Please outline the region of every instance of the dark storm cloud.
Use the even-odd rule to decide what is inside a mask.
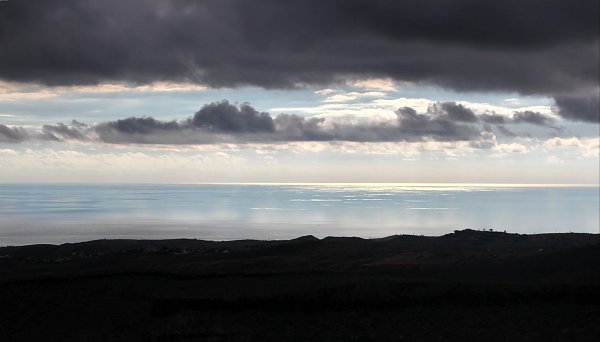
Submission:
[[[83,123],[73,120],[69,126],[63,123],[59,123],[54,125],[42,125],[42,132],[38,136],[39,139],[46,140],[60,141],[69,140],[77,140],[84,141],[89,139],[87,135],[89,128],[89,126]]]
[[[201,110],[196,113],[189,123],[195,127],[204,128],[210,131],[238,133],[243,132],[255,133],[264,132],[274,132],[274,121],[268,113],[260,113],[248,104],[243,104],[240,106],[231,105],[228,101],[221,101],[204,106]]]
[[[477,115],[478,120],[485,123],[494,125],[505,132],[510,132],[504,127],[501,125],[508,124],[517,124],[526,123],[534,125],[551,127],[552,128],[557,128],[554,124],[554,119],[548,116],[538,112],[528,111],[524,111],[520,112],[513,112],[512,117],[508,117],[501,115],[493,113],[486,113]]]
[[[331,139],[330,135],[324,133],[321,127],[325,120],[322,118],[307,118],[293,114],[279,114],[274,120],[274,122],[276,129],[281,135],[297,141],[301,140],[318,141]]]
[[[439,104],[434,106],[433,110],[440,111],[440,109],[446,113],[450,119],[461,122],[475,122],[478,120],[477,117],[473,111],[460,104],[453,102],[444,102],[446,103]]]
[[[149,117],[134,117],[98,124],[95,128],[95,132],[102,141],[110,143],[118,143],[195,144],[223,142],[234,140],[247,140],[260,139],[260,133],[274,133],[274,121],[268,113],[260,113],[248,104],[244,103],[238,106],[225,100],[205,105],[192,117],[181,122],[173,121],[165,122]]]
[[[306,117],[293,114],[280,114],[274,117],[265,112],[259,112],[247,103],[238,105],[225,100],[205,105],[193,116],[181,121],[163,121],[150,117],[132,117],[97,124],[90,126],[74,120],[69,124],[44,125],[39,132],[29,133],[24,128],[10,128],[0,124],[0,142],[18,142],[30,139],[58,141],[99,141],[112,144],[179,144],[250,143],[281,143],[299,141],[399,142],[438,141],[470,141],[472,146],[488,146],[490,142],[482,142],[482,137],[489,137],[494,130],[508,137],[518,136],[502,124],[520,124],[525,123],[543,126],[557,130],[550,118],[536,112],[515,112],[511,118],[489,113],[478,115],[465,106],[452,102],[431,104],[426,113],[420,114],[412,107],[402,107],[395,112],[396,120],[378,123],[353,123],[318,117]]]
[[[510,137],[517,137],[518,135],[507,128],[503,125],[497,125],[495,128],[498,132],[505,136]]]
[[[412,107],[404,107],[397,110],[396,113],[398,117],[400,131],[403,137],[411,137],[416,140],[418,140],[423,137],[430,137],[436,140],[446,141],[461,140],[469,140],[475,137],[479,136],[480,130],[477,126],[460,123],[453,119],[449,113],[440,112],[436,112],[438,106],[444,108],[447,103],[435,106],[429,109],[429,113],[435,113],[434,115],[418,114]],[[450,103],[449,107],[455,108],[456,104]]]
[[[45,125],[37,132],[29,133],[23,128],[0,125],[0,142],[19,142],[30,139],[56,141],[97,141],[113,144],[172,144],[257,143],[279,143],[305,141],[393,142],[444,141],[470,141],[472,146],[488,146],[490,142],[482,142],[482,137],[488,137],[495,131],[510,138],[529,134],[525,133],[517,135],[503,125],[506,124],[516,125],[526,123],[558,130],[553,124],[552,119],[536,112],[514,112],[511,118],[489,113],[478,115],[465,106],[452,102],[437,103],[430,106],[426,113],[420,114],[412,107],[402,107],[395,112],[397,120],[375,123],[338,121],[319,117],[306,117],[293,114],[281,114],[274,116],[266,112],[259,112],[246,102],[239,105],[224,100],[205,105],[193,116],[181,121],[163,121],[150,117],[133,117],[100,123],[90,126],[74,120],[68,125],[61,123],[53,125]]]
[[[551,126],[554,120],[542,114],[537,112],[527,111],[522,112],[515,112],[513,115],[513,122],[518,123],[526,123],[543,126]]]
[[[175,121],[166,122],[160,121],[150,117],[129,117],[131,118],[122,119],[107,123],[100,126],[106,126],[116,130],[125,134],[148,134],[160,131],[178,131],[180,128],[179,124]]]
[[[260,113],[248,104],[235,105],[225,101],[205,105],[192,118],[179,122],[165,122],[147,117],[129,118],[95,125],[94,130],[100,140],[107,143],[170,144],[205,144],[225,142],[238,143],[272,143],[298,141],[343,141],[366,142],[397,141],[420,141],[429,139],[439,141],[467,140],[476,138],[480,132],[476,125],[455,122],[451,116],[443,110],[432,114],[418,114],[411,108],[407,107],[397,110],[397,121],[377,124],[356,124],[328,122],[323,118],[305,117],[293,114],[283,114],[273,117],[268,113]],[[440,104],[438,108],[444,108],[446,104]]]
[[[555,101],[559,110],[559,114],[564,117],[570,119],[582,121],[592,122],[596,123],[600,121],[600,95],[596,93],[592,95],[582,96],[581,95],[555,96]]]
[[[183,128],[177,121],[163,121],[157,120],[151,117],[128,117],[130,118],[121,119],[114,121],[97,124],[93,129],[101,141],[112,143],[134,143],[143,144],[154,143],[158,144],[167,143],[175,144],[185,142],[185,140],[179,140],[182,138],[180,134]]]
[[[481,120],[486,123],[491,124],[498,124],[498,125],[506,123],[507,121],[505,117],[501,115],[496,114],[492,114],[486,113],[487,114],[483,114],[479,115],[480,120]]]
[[[9,127],[0,123],[0,143],[16,143],[21,142],[30,138],[30,136],[27,131],[23,128],[19,127]]]
[[[548,116],[538,112],[529,111],[513,112],[511,118],[491,112],[480,114],[476,114],[473,110],[455,102],[434,103],[429,107],[427,113],[431,116],[441,116],[452,121],[470,123],[481,122],[485,124],[491,129],[491,125],[516,124],[526,123],[534,125],[551,127],[552,128],[558,128],[553,126],[554,120]]]
[[[420,114],[412,107],[399,108],[396,112],[397,120],[380,123],[348,123],[317,117],[306,117],[293,114],[280,114],[274,117],[265,112],[258,112],[248,104],[235,105],[225,100],[205,105],[192,117],[180,122],[165,122],[146,117],[138,118],[130,118],[100,124],[95,127],[95,131],[101,140],[108,143],[167,144],[204,144],[228,142],[237,143],[273,143],[297,141],[340,141],[363,142],[394,142],[403,141],[410,142],[430,140],[439,141],[480,141],[482,136],[490,133],[495,130],[506,136],[513,137],[517,136],[502,124],[511,124],[515,125],[525,123],[556,129],[551,118],[536,112],[515,112],[511,118],[491,113],[477,115],[469,108],[454,102],[437,103],[430,106],[426,113]]]
[[[176,0],[22,0],[3,2],[0,8],[0,79],[39,82],[52,85],[91,84],[106,81],[145,83],[155,81],[187,81],[205,83],[216,87],[254,85],[269,88],[294,86],[300,83],[321,84],[338,81],[346,77],[390,77],[397,80],[434,84],[457,90],[505,91],[552,96],[598,87],[599,2],[595,0],[568,1],[560,0],[515,0],[493,1],[461,0],[414,0],[398,1],[376,0],[210,0],[206,1]],[[567,118],[591,121],[586,107],[569,102],[568,97],[555,97],[563,115]]]

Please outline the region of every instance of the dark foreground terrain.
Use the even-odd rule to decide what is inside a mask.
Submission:
[[[523,235],[466,230],[439,237],[395,236],[382,239],[334,238],[317,239],[311,236],[288,241],[244,241],[214,242],[195,240],[140,241],[136,240],[104,240],[62,245],[40,245],[0,248],[0,341],[415,341],[598,341],[600,337],[600,247],[598,235],[582,234]]]

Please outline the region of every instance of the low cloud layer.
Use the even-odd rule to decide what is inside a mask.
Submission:
[[[83,141],[88,139],[86,132],[88,125],[77,121],[73,120],[69,126],[63,123],[59,123],[54,125],[43,125],[41,132],[39,137],[45,140],[52,140],[56,141],[69,140],[79,140]]]
[[[472,147],[487,148],[491,138],[495,139],[495,133],[511,137],[516,135],[504,126],[526,124],[538,126],[553,130],[557,129],[552,118],[536,112],[515,112],[512,116],[508,117],[492,113],[477,114],[467,107],[453,102],[436,103],[430,106],[426,113],[419,113],[412,107],[403,107],[396,110],[396,120],[374,123],[337,121],[320,117],[306,117],[293,114],[282,114],[275,116],[265,112],[259,112],[247,103],[237,105],[225,100],[205,105],[193,116],[181,121],[163,121],[150,117],[131,117],[114,121],[100,123],[92,126],[76,121],[69,124],[44,125],[39,132],[28,133],[24,128],[0,126],[0,142],[9,142],[16,143],[28,139],[36,139],[56,141],[96,141],[113,144],[181,144],[248,143],[277,143],[311,141],[382,142],[455,141],[473,141]]]
[[[181,122],[163,122],[147,117],[133,117],[97,125],[93,130],[103,142],[111,143],[184,144],[201,144],[227,142],[243,143],[256,142],[325,141],[376,142],[403,141],[464,141],[479,140],[483,133],[491,130],[490,125],[484,125],[486,118],[475,114],[471,109],[453,102],[438,103],[431,106],[425,114],[420,114],[410,107],[399,108],[396,112],[396,121],[373,124],[361,123],[354,124],[337,122],[315,117],[305,117],[293,114],[281,114],[273,117],[268,113],[260,113],[248,104],[238,106],[225,101],[205,105],[192,117]],[[525,123],[547,126],[554,120],[542,114],[531,112],[516,112],[511,119],[502,116],[502,124],[514,124]]]
[[[20,0],[0,2],[0,79],[24,82],[37,82],[48,85],[77,85],[117,82],[144,84],[158,81],[191,82],[217,87],[258,86],[268,88],[287,88],[305,84],[321,85],[361,78],[388,77],[394,80],[436,85],[460,91],[505,91],[554,97],[560,114],[568,119],[598,123],[599,47],[599,2],[595,0],[568,1],[558,0],[506,0],[502,1],[444,0],[421,1],[353,0],[269,0],[257,1],[235,0],[207,1],[177,0]],[[451,109],[447,112],[457,120],[470,119]]]
[[[16,143],[21,142],[28,139],[30,136],[26,130],[20,127],[9,127],[0,123],[0,143]]]
[[[275,130],[274,122],[269,113],[264,112],[260,113],[248,104],[245,103],[238,107],[233,105],[226,101],[212,103],[205,106],[199,111],[187,122],[190,126],[207,130],[211,132],[236,133],[273,133]]]

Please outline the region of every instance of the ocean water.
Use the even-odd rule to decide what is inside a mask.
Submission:
[[[415,185],[397,184],[375,185],[360,184],[296,185],[78,185],[0,184],[0,245],[14,245],[38,243],[63,243],[105,238],[192,238],[216,240],[247,239],[287,239],[310,234],[320,237],[331,236],[354,236],[373,238],[396,234],[439,235],[451,232],[455,229],[490,229],[520,233],[564,232],[584,232],[599,233],[599,187],[544,187],[473,185]]]

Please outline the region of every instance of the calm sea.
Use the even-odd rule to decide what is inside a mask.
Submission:
[[[28,185],[2,184],[0,188],[0,245],[71,242],[103,238],[193,238],[218,240],[241,239],[287,239],[309,234],[319,237],[338,236],[382,237],[397,234],[439,235],[465,228],[495,230],[522,233],[565,232],[599,232],[599,187],[522,187],[419,185],[127,185]]]

